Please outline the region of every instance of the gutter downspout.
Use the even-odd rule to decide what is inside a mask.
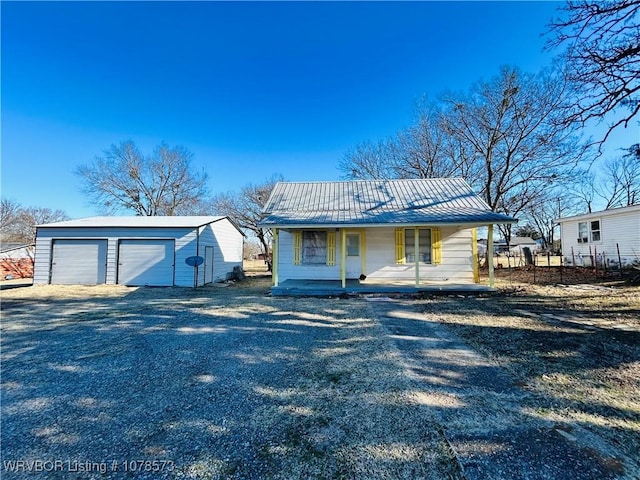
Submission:
[[[419,288],[420,281],[419,260],[419,228],[414,226],[414,247],[415,269],[415,288]]]
[[[274,231],[272,249],[272,282],[274,287],[278,287],[279,281],[278,275],[279,251],[279,229],[275,227]]]

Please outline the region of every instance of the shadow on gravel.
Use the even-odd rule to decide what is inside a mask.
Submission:
[[[516,297],[500,296],[489,298],[442,298],[426,301],[420,307],[427,320],[416,321],[409,329],[415,331],[426,328],[421,323],[442,324],[450,332],[478,351],[495,360],[509,371],[512,384],[531,394],[519,400],[528,413],[536,417],[557,419],[556,432],[573,441],[578,434],[572,427],[581,426],[605,439],[611,447],[637,462],[637,453],[640,449],[640,413],[638,406],[640,347],[640,313],[636,307],[613,300],[610,311],[605,308],[589,311],[588,307],[573,308],[555,298],[522,294]],[[616,457],[614,449],[604,453],[589,447],[586,452],[600,461],[603,471],[582,471],[583,478],[617,478],[625,472],[633,479],[639,465],[628,465],[632,470],[626,470],[622,460]],[[504,378],[491,370],[483,371],[477,366],[451,373],[452,388],[461,384],[473,385],[475,377],[488,385],[484,392],[501,391],[505,383]],[[450,362],[430,359],[429,365],[435,370],[450,368]],[[430,372],[417,370],[416,374],[429,379]],[[533,437],[527,443],[533,449],[536,445]],[[443,352],[441,359],[450,356]]]
[[[98,291],[77,299],[69,288],[67,298],[39,293],[2,299],[2,478],[139,478],[444,478],[455,474],[455,467],[427,408],[406,401],[397,358],[385,355],[385,348],[362,302],[269,298],[264,287],[209,287],[196,290],[139,288],[105,296]]]

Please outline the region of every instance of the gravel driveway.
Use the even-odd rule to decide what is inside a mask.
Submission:
[[[634,478],[634,459],[628,458],[593,435],[544,418],[538,412],[543,403],[502,366],[469,348],[442,323],[445,315],[464,305],[455,299],[410,300],[379,297],[339,299],[269,297],[268,278],[254,278],[229,287],[211,286],[201,289],[37,286],[2,291],[1,454],[0,476],[4,479],[103,479],[107,478],[268,479],[344,478],[349,479],[599,479]],[[460,299],[468,309],[484,313],[483,302]]]
[[[213,286],[199,289],[39,286],[2,291],[2,463],[0,472],[3,479],[184,478],[452,478],[459,472],[431,411],[416,395],[398,352],[394,350],[376,316],[377,304],[363,300],[269,298],[267,281],[256,279],[225,288]]]

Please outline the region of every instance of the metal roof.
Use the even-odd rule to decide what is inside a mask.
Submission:
[[[265,218],[259,223],[266,227],[376,225],[401,224],[473,224],[516,223],[517,219],[493,212],[462,178],[437,178],[432,179],[339,181],[333,182],[280,182],[276,184],[264,209]]]
[[[5,253],[11,251],[29,247],[33,247],[36,245],[33,243],[26,244],[24,243],[1,243],[0,246],[0,253]]]
[[[227,217],[221,216],[98,216],[38,225],[39,228],[58,227],[70,228],[87,227],[95,228],[114,227],[166,228],[194,228],[218,221]]]
[[[571,221],[592,219],[595,218],[606,216],[622,214],[636,211],[636,210],[640,211],[640,204],[636,204],[628,206],[612,208],[607,210],[603,210],[589,213],[585,213],[566,217],[555,218],[553,223],[561,223]]]

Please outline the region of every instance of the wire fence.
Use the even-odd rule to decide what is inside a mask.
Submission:
[[[493,256],[494,269],[497,277],[532,283],[554,284],[561,283],[578,283],[606,279],[622,279],[635,284],[640,283],[640,252],[629,250],[622,250],[617,244],[614,252],[598,251],[597,247],[590,249],[588,253],[571,251],[562,255],[552,255],[548,253],[533,253],[529,255],[519,254],[497,254]],[[480,259],[480,268],[487,272],[486,259]]]

